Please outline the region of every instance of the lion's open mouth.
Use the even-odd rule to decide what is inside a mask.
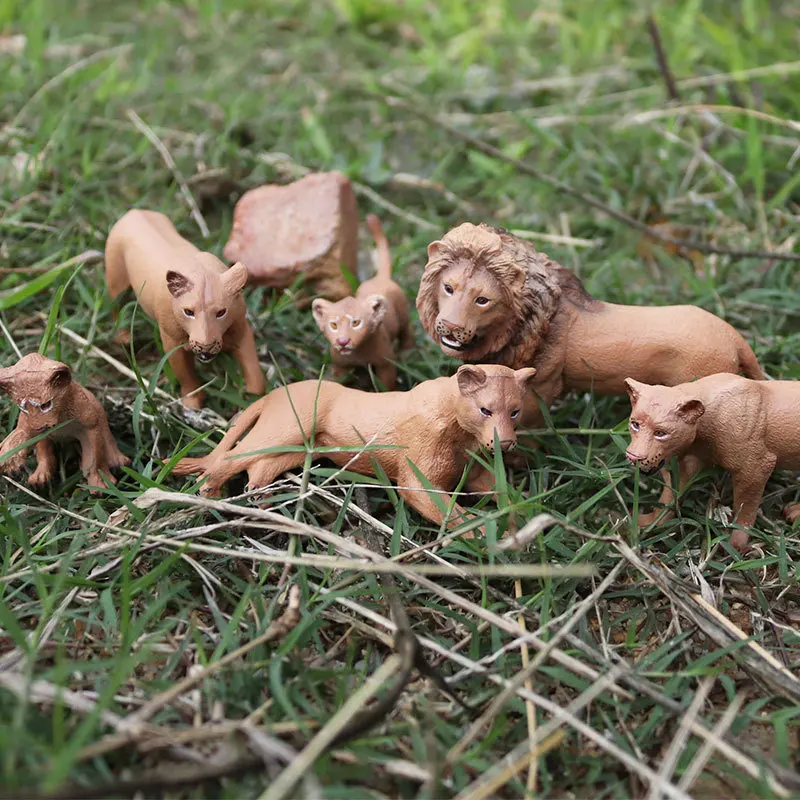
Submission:
[[[445,335],[441,335],[440,340],[442,344],[448,348],[456,351],[460,351],[465,349],[472,342],[461,343]]]
[[[206,363],[212,360],[216,355],[211,353],[205,352],[200,352],[196,354],[198,359],[202,362]]]

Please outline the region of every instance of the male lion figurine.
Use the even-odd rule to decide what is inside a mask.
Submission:
[[[145,312],[158,322],[163,347],[166,353],[180,346],[168,360],[180,385],[184,406],[197,409],[202,408],[206,394],[197,390],[201,384],[194,367],[193,354],[202,362],[208,362],[222,350],[231,350],[241,365],[246,391],[261,396],[266,390],[266,382],[259,364],[253,333],[247,319],[242,290],[247,280],[247,269],[240,263],[228,268],[213,254],[201,251],[181,236],[166,216],[158,212],[136,209],[128,212],[114,225],[109,234],[105,252],[106,281],[112,301],[131,286]]]
[[[28,477],[28,483],[35,486],[46,484],[53,478],[56,468],[56,460],[51,440],[77,439],[81,449],[81,469],[90,487],[105,488],[106,482],[116,483],[110,470],[129,464],[129,459],[120,452],[109,428],[105,411],[93,394],[72,379],[69,366],[37,354],[29,354],[20,359],[15,365],[0,370],[0,391],[8,395],[18,405],[21,412],[16,427],[0,445],[0,458],[29,440],[62,423],[67,423],[36,443],[37,469]],[[24,448],[0,463],[0,471],[15,472],[24,468],[28,449]]]
[[[312,438],[314,447],[343,449],[325,451],[323,455],[338,465],[360,474],[375,475],[375,462],[398,487],[399,494],[424,517],[440,525],[446,516],[426,491],[413,463],[438,491],[452,492],[470,461],[469,451],[493,447],[496,437],[503,453],[514,449],[523,400],[535,371],[532,367],[515,371],[503,366],[462,366],[454,376],[425,381],[407,392],[370,393],[348,388],[333,382],[304,381],[276,389],[253,404],[239,416],[214,450],[204,458],[183,458],[172,470],[178,475],[201,474],[206,480],[202,492],[215,495],[224,483],[239,472],[248,471],[248,490],[268,486],[282,473],[303,464],[307,451],[301,446]],[[469,491],[494,491],[490,472],[472,468],[467,485]],[[450,528],[460,524],[465,511],[457,504],[447,523]],[[268,452],[281,447],[294,447],[293,452]],[[443,493],[440,500],[448,507],[452,499]]]
[[[746,529],[754,524],[766,483],[775,468],[800,470],[800,381],[755,381],[731,374],[717,374],[676,386],[648,385],[629,378],[625,381],[632,405],[630,420],[631,442],[626,454],[629,461],[647,475],[657,472],[673,454],[678,457],[679,491],[701,470],[716,464],[731,473],[733,484],[733,507],[737,523]],[[647,525],[658,519],[665,521],[675,516],[670,509],[639,516],[639,525]],[[731,537],[731,545],[741,551],[747,548],[749,533],[745,530],[735,530]],[[675,500],[668,473],[664,470],[665,487],[658,502],[665,505]],[[800,516],[800,503],[784,508],[784,515],[792,523]]]
[[[592,298],[575,275],[523,241],[505,231],[482,224],[463,223],[429,245],[427,262],[416,301],[423,327],[446,354],[470,362],[500,363],[513,368],[533,365],[537,370],[534,390],[548,405],[565,391],[574,389],[612,395],[625,393],[624,379],[631,376],[644,382],[674,385],[718,372],[742,372],[751,379],[765,378],[749,345],[732,326],[696,306],[641,307],[610,304]],[[542,423],[537,404],[531,403],[526,409],[524,427],[535,427]]]
[[[387,390],[395,389],[397,370],[394,363],[397,348],[406,349],[413,346],[413,334],[410,327],[408,301],[403,290],[391,277],[391,256],[387,240],[377,216],[370,214],[367,218],[367,224],[375,239],[378,252],[377,274],[360,285],[354,297],[347,297],[334,303],[319,297],[312,302],[312,311],[315,321],[330,343],[334,377],[341,377],[347,367],[373,365],[380,381]]]

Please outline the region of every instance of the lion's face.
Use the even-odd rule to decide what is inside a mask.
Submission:
[[[366,297],[348,297],[334,303],[320,298],[313,301],[312,308],[314,319],[334,350],[344,355],[350,355],[369,339],[382,324],[388,308],[388,303],[384,295],[374,294]]]
[[[631,442],[625,456],[633,466],[638,465],[642,473],[649,475],[658,471],[672,455],[680,455],[690,446],[696,437],[698,421],[706,409],[699,399],[689,398],[679,389],[662,386],[651,386],[626,378],[625,384],[631,400],[632,410],[629,422]]]

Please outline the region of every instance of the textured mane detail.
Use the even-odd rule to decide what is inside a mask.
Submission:
[[[421,280],[417,301],[417,306],[423,327],[432,336],[439,311],[438,297],[441,272],[457,264],[463,267],[467,278],[484,269],[496,280],[509,311],[505,324],[485,335],[483,344],[469,355],[472,362],[499,363],[515,368],[530,365],[549,329],[551,321],[563,300],[586,310],[596,304],[576,276],[529,244],[503,229],[481,224],[465,223],[447,232],[443,238],[429,247],[429,259]]]

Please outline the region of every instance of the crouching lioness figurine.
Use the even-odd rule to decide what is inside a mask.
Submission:
[[[104,488],[108,483],[116,483],[110,470],[129,464],[129,459],[121,453],[110,431],[105,411],[93,394],[72,379],[69,366],[37,354],[29,354],[20,359],[15,365],[0,370],[0,390],[9,396],[19,406],[20,412],[16,428],[7,436],[0,446],[0,458],[29,440],[62,423],[66,423],[35,444],[38,466],[28,479],[30,485],[44,485],[54,477],[57,465],[52,440],[78,439],[81,451],[81,469],[90,487]],[[0,463],[0,471],[15,472],[24,468],[28,449],[24,448]]]
[[[114,225],[108,237],[105,253],[106,280],[112,300],[131,286],[145,312],[157,321],[164,350],[168,352],[180,346],[168,360],[180,385],[184,405],[197,409],[203,407],[205,394],[197,390],[201,384],[195,370],[193,356],[204,362],[210,361],[222,350],[231,351],[241,366],[247,392],[260,395],[266,391],[266,381],[259,365],[253,333],[247,319],[242,290],[247,280],[247,270],[243,264],[235,264],[228,269],[214,254],[201,251],[181,236],[166,216],[158,212],[134,209],[128,212]]]
[[[469,451],[494,447],[495,435],[503,452],[514,449],[522,404],[536,370],[529,368],[515,371],[501,366],[462,366],[455,376],[429,380],[406,392],[367,393],[331,382],[305,381],[278,388],[246,409],[211,453],[203,458],[184,458],[173,468],[176,475],[200,474],[206,479],[202,492],[215,495],[226,481],[239,472],[248,471],[248,490],[267,486],[285,471],[304,464],[306,449],[282,453],[262,452],[270,448],[302,445],[314,435],[314,446],[346,449],[342,452],[326,450],[323,455],[338,465],[361,474],[374,475],[376,462],[398,486],[398,491],[407,503],[428,519],[440,525],[446,516],[425,489],[416,469],[439,491],[452,492],[470,461]],[[466,488],[471,491],[493,491],[491,476],[485,469],[472,469]],[[464,510],[456,504],[448,521],[449,528],[462,523]],[[451,497],[440,494],[444,507],[450,507]]]
[[[738,524],[746,529],[755,522],[766,483],[775,468],[800,470],[800,381],[755,381],[731,374],[718,374],[674,387],[648,385],[629,379],[625,381],[632,405],[630,420],[631,444],[627,451],[628,460],[646,474],[652,474],[662,468],[669,457],[678,456],[679,492],[700,470],[716,464],[731,473],[733,485],[733,508]],[[639,516],[639,525],[649,524],[659,518],[666,522],[674,513],[667,509]],[[748,531],[739,529],[731,534],[731,545],[740,550],[746,549],[749,537]],[[664,471],[665,487],[658,502],[665,505],[674,501],[669,475]],[[800,504],[793,504],[783,511],[791,523],[800,515]]]
[[[548,405],[566,390],[592,391],[602,395],[625,394],[624,378],[631,377],[648,383],[674,385],[719,372],[742,373],[753,380],[765,378],[756,358],[746,341],[732,326],[707,311],[694,306],[640,307],[605,303],[590,296],[576,276],[527,243],[505,231],[480,224],[463,223],[429,245],[427,263],[416,300],[422,325],[446,354],[473,363],[500,363],[515,369],[531,365],[537,369],[535,391]],[[531,428],[542,423],[537,404],[532,402],[522,426]]]

